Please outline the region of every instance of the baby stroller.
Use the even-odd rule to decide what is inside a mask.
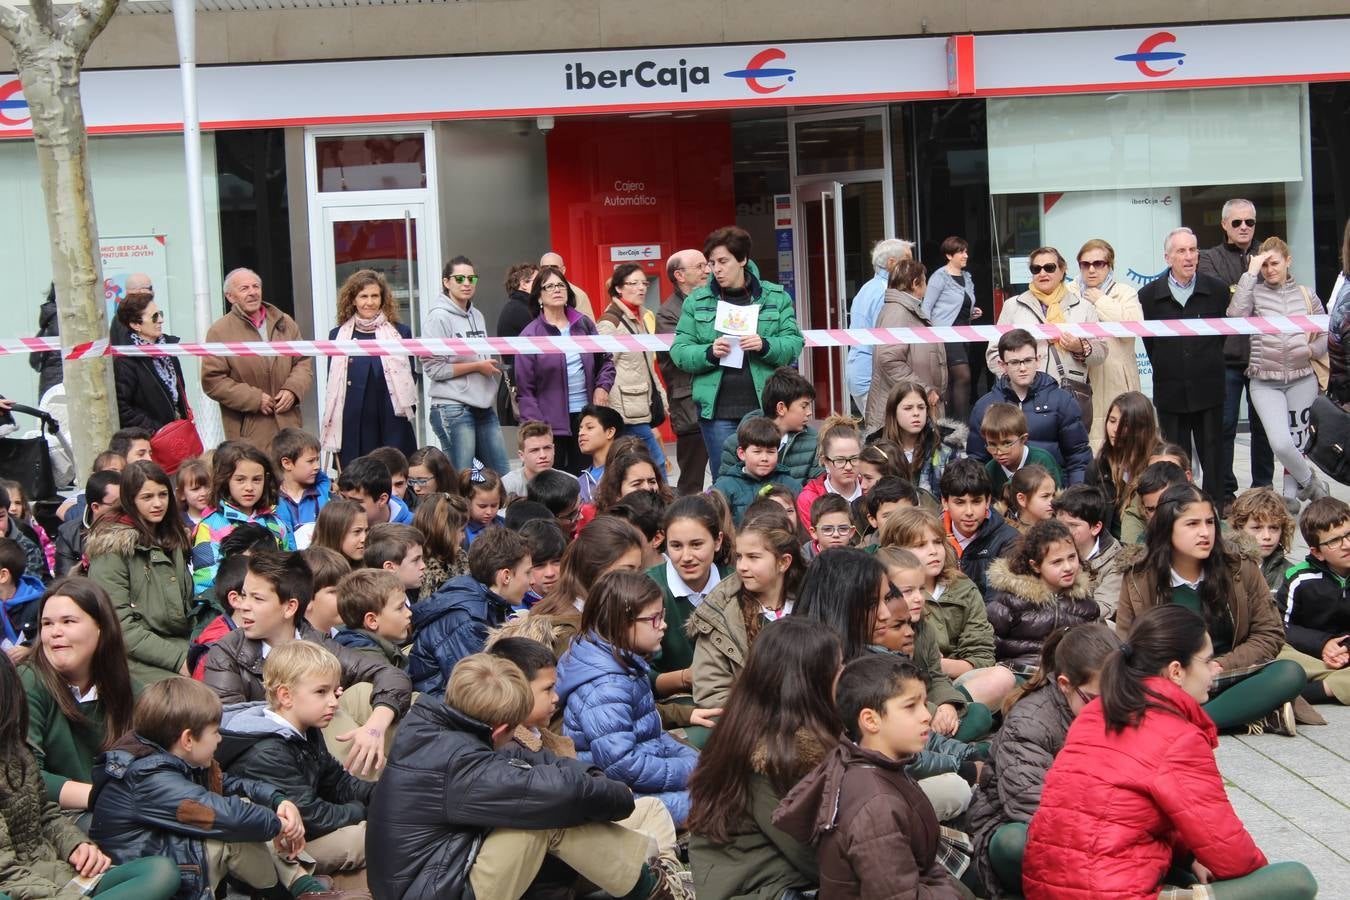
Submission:
[[[7,417],[12,424],[14,414],[30,415],[38,419],[41,427],[36,433],[31,432],[25,437],[0,437],[0,477],[14,481],[21,485],[32,507],[34,516],[48,534],[55,534],[60,521],[55,512],[64,500],[57,488],[70,486],[66,484],[58,485],[47,435],[53,436],[69,460],[75,457],[56,417],[45,411],[16,403]]]

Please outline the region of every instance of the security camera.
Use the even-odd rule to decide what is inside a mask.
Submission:
[[[537,117],[536,124],[539,131],[543,134],[547,134],[553,129],[555,122],[554,116],[548,115],[542,115]]]

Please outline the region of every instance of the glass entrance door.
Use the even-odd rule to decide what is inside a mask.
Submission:
[[[796,190],[797,213],[802,235],[798,308],[803,328],[848,328],[853,324],[848,321],[850,303],[861,286],[874,275],[869,254],[874,244],[888,236],[884,181],[880,179],[847,181],[821,181],[799,185]],[[847,413],[852,409],[844,371],[847,349],[814,348],[808,353],[809,376],[815,384],[818,398],[816,415],[821,418],[836,412]]]
[[[421,318],[426,303],[438,288],[439,282],[427,248],[426,208],[419,202],[344,206],[325,206],[322,210],[322,245],[314,280],[314,318],[316,336],[325,337],[340,324],[337,320],[338,293],[343,282],[356,271],[369,268],[382,274],[388,283],[398,309],[399,321],[409,327],[414,337],[421,335]],[[326,366],[320,365],[317,373],[320,380],[320,397],[325,396]],[[427,432],[420,420],[417,425],[419,442]],[[426,403],[419,404],[425,415]]]

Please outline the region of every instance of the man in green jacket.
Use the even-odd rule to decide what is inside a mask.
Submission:
[[[713,231],[705,242],[705,254],[712,267],[713,279],[689,296],[684,305],[670,356],[675,365],[692,376],[692,397],[699,410],[699,422],[711,462],[719,460],[723,443],[732,435],[743,416],[757,408],[766,381],[777,367],[794,363],[803,351],[804,340],[797,323],[792,299],[781,286],[759,279],[757,270],[750,261],[751,239],[746,230],[731,225]]]

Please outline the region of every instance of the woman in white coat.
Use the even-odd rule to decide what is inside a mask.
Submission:
[[[1077,256],[1080,278],[1069,286],[1069,290],[1091,304],[1095,309],[1099,321],[1143,321],[1143,314],[1136,292],[1130,285],[1114,280],[1115,253],[1111,245],[1103,239],[1091,239],[1084,244]],[[1104,437],[1105,420],[1112,401],[1122,393],[1140,390],[1135,338],[1109,338],[1102,340],[1108,353],[1102,365],[1089,369],[1089,378],[1093,388],[1093,419],[1090,429],[1090,444],[1098,449]]]

